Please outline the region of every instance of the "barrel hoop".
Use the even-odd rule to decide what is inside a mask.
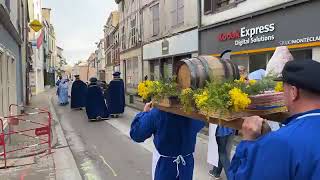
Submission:
[[[228,79],[230,78],[230,74],[227,64],[226,65],[227,62],[223,60],[220,60],[220,61],[222,64],[224,68],[225,74],[225,78]]]
[[[185,64],[186,63],[190,70],[191,78],[191,86],[192,88],[196,88],[197,87],[196,84],[197,86],[196,79],[196,75],[194,69],[195,71],[193,63],[188,59],[184,60]]]
[[[235,66],[236,65],[229,60],[226,60],[226,62],[228,62],[231,66],[233,74],[233,79],[239,79],[239,73],[238,68]]]
[[[200,78],[201,80],[200,73],[198,67],[198,58],[194,58],[189,62],[193,65],[193,69],[195,70],[195,74],[196,74],[194,81],[195,80],[194,84],[195,84],[194,88],[200,87]]]
[[[238,68],[237,65],[233,63],[233,66],[235,70],[234,79],[240,79],[240,73]]]
[[[205,78],[208,82],[210,80],[209,73],[209,67],[207,62],[204,58],[203,60],[203,57],[199,56],[198,58],[202,64],[205,70]]]

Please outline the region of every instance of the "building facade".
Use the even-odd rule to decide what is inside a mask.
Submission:
[[[116,0],[116,3],[118,3],[119,17],[120,15],[119,24],[120,46],[120,70],[125,83],[126,92],[129,94],[135,94],[139,82],[143,79],[142,56],[142,21],[142,11],[141,13],[142,5],[142,0]]]
[[[36,32],[31,29],[30,28],[29,35],[29,41],[30,41],[32,45],[32,49],[31,64],[29,71],[29,75],[31,94],[35,95],[44,91],[44,58],[43,43],[42,45],[43,39],[43,33],[42,31]],[[28,0],[29,13],[30,21],[37,20],[41,22],[42,22],[42,1],[40,0]]]
[[[24,103],[25,92],[24,87],[25,81],[23,73],[26,73],[25,69],[21,69],[26,67],[27,55],[26,29],[28,18],[26,11],[27,7],[27,2],[23,0],[18,1],[2,0],[0,2],[0,116],[8,116],[8,108],[10,104],[18,104],[20,105]],[[6,121],[5,124],[6,127]]]
[[[234,0],[225,1],[219,0],[202,0],[201,3],[200,53],[217,56],[226,49],[233,50],[232,61],[240,65],[244,65],[251,72],[261,68],[265,69],[267,63],[271,57],[276,47],[281,46],[288,46],[295,59],[299,59],[312,58],[316,60],[320,60],[320,25],[312,20],[319,15],[320,1],[302,0],[261,0],[257,1],[253,0],[238,1]]]
[[[197,15],[198,13],[197,8],[197,0],[190,0],[187,2],[183,0],[172,0],[170,1],[161,0],[157,1],[143,1],[143,60],[144,76],[153,80],[166,79],[172,77],[176,71],[177,62],[183,59],[198,55],[198,20]]]
[[[91,77],[96,77],[97,79],[98,65],[99,65],[97,61],[97,52],[94,52],[93,54],[92,52],[87,61],[87,71],[86,69],[87,76],[87,80],[88,82]]]
[[[117,11],[113,11],[109,16],[105,26],[104,27],[104,35],[105,49],[104,47],[105,53],[105,79],[108,83],[109,82],[113,79],[112,73],[116,71],[119,71],[120,67],[119,68],[120,64],[119,58],[120,59],[119,53],[120,49],[119,42],[119,30],[118,32],[119,26],[119,12]]]
[[[55,31],[53,26],[51,23],[51,9],[49,8],[42,8],[42,22],[44,26],[42,30],[43,36],[42,35],[43,40],[44,62],[44,85],[53,87],[55,86],[55,82],[57,79],[55,66],[56,66],[57,57],[56,38]]]
[[[96,57],[97,59],[97,69],[98,75],[97,73],[97,78],[102,81],[105,81],[106,74],[105,67],[106,63],[105,54],[105,50],[104,39],[102,39],[98,42],[97,47]]]

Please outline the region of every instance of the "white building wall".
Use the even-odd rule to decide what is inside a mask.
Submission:
[[[207,15],[204,15],[204,10],[203,3],[204,5],[204,0],[200,0],[202,1],[202,11],[201,9],[202,15],[202,26],[206,26],[209,25],[214,24],[228,20],[241,16],[245,15],[259,11],[272,7],[282,4],[290,2],[296,0],[247,0],[238,4],[236,7],[223,11],[220,12]]]

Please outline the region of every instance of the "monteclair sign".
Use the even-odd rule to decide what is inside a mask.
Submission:
[[[257,43],[262,42],[271,41],[275,40],[275,36],[273,34],[271,35],[264,35],[268,33],[274,32],[276,27],[274,23],[270,23],[272,24],[268,24],[255,27],[251,28],[243,27],[238,30],[226,33],[222,33],[218,35],[218,39],[219,41],[223,41],[234,40],[234,45],[236,46],[240,46]]]

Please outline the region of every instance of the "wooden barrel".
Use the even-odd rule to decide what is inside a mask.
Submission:
[[[221,60],[215,57],[209,56],[200,56],[195,58],[185,59],[181,60],[178,64],[177,69],[177,80],[180,87],[184,89],[189,87],[193,89],[202,88],[205,86],[206,81],[220,80],[231,79],[239,79],[239,71],[236,65],[229,61],[225,60]]]

